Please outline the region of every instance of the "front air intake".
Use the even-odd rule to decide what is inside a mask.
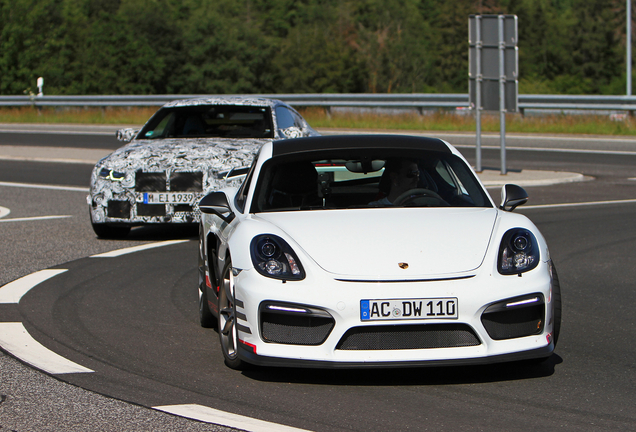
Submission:
[[[465,324],[430,324],[412,325],[397,324],[393,325],[362,326],[349,329],[342,338],[335,349],[342,350],[397,350],[418,349],[449,348],[473,346],[480,345],[480,341],[471,327]]]
[[[326,311],[302,305],[295,305],[283,303],[265,302],[260,306],[260,317],[261,337],[266,342],[296,345],[319,345],[325,342],[335,324],[334,318]]]
[[[481,320],[484,327],[491,338],[495,340],[502,340],[522,337],[540,334],[544,329],[545,306],[542,294],[536,294],[534,295],[514,298],[499,302],[488,307],[482,315]]]

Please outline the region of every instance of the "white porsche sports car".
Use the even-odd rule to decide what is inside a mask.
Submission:
[[[313,137],[272,142],[263,146],[239,188],[229,187],[205,196],[198,205],[201,211],[199,273],[200,325],[217,328],[226,365],[239,369],[247,364],[300,367],[349,367],[473,364],[549,358],[557,343],[561,318],[560,285],[543,236],[529,219],[511,210],[527,201],[527,193],[516,185],[503,186],[501,206],[495,204],[465,159],[453,146],[439,139],[391,135]]]
[[[124,129],[117,132],[118,140],[129,143],[98,162],[92,172],[88,202],[93,229],[100,238],[125,237],[133,226],[148,224],[198,223],[200,216],[197,204],[204,195],[226,185],[224,175],[233,168],[248,165],[262,144],[273,140],[318,135],[292,107],[278,100],[242,97],[217,97],[174,101],[161,107],[140,130]]]

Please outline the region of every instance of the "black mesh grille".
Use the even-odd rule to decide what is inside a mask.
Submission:
[[[481,319],[484,326],[490,337],[495,340],[499,340],[515,338],[539,334],[543,331],[545,308],[544,304],[540,304],[535,306],[518,308],[483,314]]]
[[[165,172],[148,173],[137,170],[135,180],[135,190],[138,192],[166,192],[166,176]]]
[[[175,213],[178,212],[191,212],[193,211],[193,207],[189,205],[180,204],[178,205],[174,205],[173,209]]]
[[[173,191],[194,191],[194,192],[203,190],[203,174],[200,172],[173,172],[170,177],[170,190]]]
[[[265,341],[284,344],[307,345],[320,345],[325,341],[334,326],[334,322],[333,318],[310,316],[300,316],[287,314],[265,313],[261,313],[261,322],[262,336]]]
[[[336,348],[342,350],[393,350],[462,347],[479,345],[481,343],[470,326],[463,324],[423,324],[421,325],[386,325],[354,327],[347,331],[338,344]]]
[[[166,215],[165,204],[149,204],[137,203],[137,216],[158,217],[162,217]]]
[[[108,202],[107,213],[108,217],[115,218],[119,218],[130,219],[130,212],[131,206],[128,201],[112,201],[112,200]]]

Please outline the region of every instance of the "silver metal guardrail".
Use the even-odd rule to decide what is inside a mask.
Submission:
[[[355,108],[416,109],[422,111],[430,109],[469,109],[468,94],[415,94],[263,94],[246,96],[280,99],[296,107],[321,107],[328,108],[348,107]],[[48,96],[0,96],[0,106],[9,107],[31,106],[40,107],[105,107],[160,106],[170,101],[182,99],[209,97],[213,95],[127,95],[65,96]],[[519,95],[519,110],[556,110],[560,111],[583,110],[606,111],[636,111],[636,96],[596,96],[574,95]]]

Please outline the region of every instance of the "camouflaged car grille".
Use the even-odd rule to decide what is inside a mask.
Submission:
[[[506,310],[483,314],[481,320],[484,327],[491,338],[495,340],[502,340],[522,337],[540,334],[543,330],[544,324],[545,308],[544,304],[539,304],[535,306]]]
[[[165,192],[167,189],[166,175],[165,172],[156,172],[156,173],[137,171],[135,178],[135,190],[138,192]]]
[[[354,327],[348,330],[337,345],[336,349],[343,350],[395,350],[463,347],[480,345],[480,341],[470,326],[463,324],[423,324],[421,325],[386,325]]]
[[[284,344],[307,345],[319,345],[324,342],[333,328],[335,323],[333,318],[310,316],[298,316],[270,313],[261,313],[261,331],[263,340],[270,342],[274,342]]]
[[[170,177],[170,190],[172,191],[195,192],[203,190],[203,176],[202,172],[173,172]]]
[[[137,216],[150,217],[162,217],[166,216],[166,206],[163,204],[149,204],[137,203],[136,207],[137,209]]]

